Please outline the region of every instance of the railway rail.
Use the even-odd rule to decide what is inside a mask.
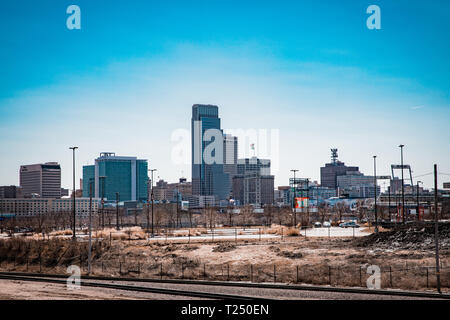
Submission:
[[[279,289],[292,290],[317,291],[339,293],[349,293],[374,295],[397,296],[423,298],[446,299],[450,299],[450,294],[442,294],[430,292],[396,290],[338,287],[299,285],[259,283],[240,282],[218,281],[194,280],[170,279],[135,278],[123,277],[89,276],[85,275],[80,278],[83,278],[82,285],[87,286],[100,287],[125,290],[166,294],[204,298],[219,299],[229,299],[250,300],[263,299],[265,298],[239,295],[222,294],[160,288],[141,287],[132,285],[126,285],[96,282],[87,282],[86,280],[152,283],[185,284],[191,285],[222,286],[248,288]],[[35,273],[13,272],[0,272],[0,279],[49,282],[65,284],[67,280],[60,279],[67,279],[68,275],[62,274],[47,274]]]
[[[95,287],[140,292],[161,294],[170,295],[189,297],[225,300],[265,300],[259,297],[254,297],[241,295],[221,294],[204,292],[183,290],[178,290],[162,288],[140,287],[142,286],[127,285],[99,282],[89,282],[83,281],[80,286]],[[27,281],[61,284],[66,285],[67,281],[65,280],[57,279],[60,277],[47,277],[44,275],[37,276],[27,275],[5,275],[3,272],[0,276],[0,279],[6,280]]]

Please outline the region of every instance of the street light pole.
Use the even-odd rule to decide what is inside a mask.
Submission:
[[[297,223],[296,222],[296,212],[295,203],[296,189],[296,176],[295,178],[296,173],[300,170],[294,169],[289,170],[294,173],[294,178],[293,183],[294,189],[292,202],[294,218],[294,227],[295,227]]]
[[[158,170],[156,169],[151,169],[149,170],[151,173],[151,212],[152,220],[151,236],[153,239],[154,235],[154,201],[153,184],[153,172]]]
[[[440,294],[441,292],[440,277],[440,270],[439,253],[439,249],[438,228],[438,194],[437,173],[437,166],[438,165],[434,164],[434,187],[435,217],[435,248],[436,270],[436,276],[437,290]]]
[[[104,202],[105,184],[105,180],[106,176],[99,176],[99,180],[100,180],[103,182],[100,184],[101,188],[101,194],[102,212],[101,218],[102,222],[102,230],[103,230],[105,226],[104,221]]]
[[[402,220],[404,224],[405,222],[405,205],[404,188],[404,182],[403,157],[403,149],[404,145],[402,144],[398,146],[401,148],[401,168],[402,186]]]
[[[374,162],[374,195],[374,202],[375,220],[375,233],[378,233],[378,224],[377,205],[377,185],[376,166],[376,155],[373,156]]]
[[[92,235],[91,237],[92,231],[92,181],[89,181],[89,198],[90,196],[89,203],[89,241],[88,260],[88,276],[91,272],[91,261],[92,241]]]
[[[76,196],[75,177],[75,150],[79,148],[75,146],[71,147],[69,147],[73,152],[73,238],[72,236],[73,241],[76,241],[76,220],[75,222],[76,216]]]
[[[147,237],[150,227],[150,213],[149,215],[150,207],[150,182],[148,179],[147,184]]]
[[[419,183],[423,183],[421,181],[417,181],[417,185],[416,189],[417,188],[416,192],[417,196],[417,213],[416,211],[417,216],[417,220],[420,220],[420,216],[419,211],[420,213],[419,197]]]
[[[307,191],[306,189],[307,195],[307,201],[306,199],[307,203],[306,205],[307,215],[307,224],[308,226],[310,221],[309,216],[309,199],[310,201],[309,196],[309,178],[307,178],[306,181],[306,185]]]
[[[116,192],[116,230],[120,230],[119,223],[119,194],[120,193]]]

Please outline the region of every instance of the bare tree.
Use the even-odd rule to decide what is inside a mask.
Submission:
[[[264,209],[264,215],[265,223],[266,225],[270,225],[272,224],[272,220],[274,215],[274,209],[273,205],[269,204]]]
[[[335,209],[337,213],[338,217],[338,221],[340,222],[342,221],[342,217],[346,210],[346,206],[345,203],[341,202],[337,202],[335,206]]]
[[[242,207],[241,208],[240,213],[241,223],[245,230],[246,225],[248,225],[253,209],[250,205],[246,205]]]
[[[206,207],[206,208],[202,210],[203,215],[204,217],[205,227],[208,228],[208,226],[211,230],[215,227],[217,216],[217,209],[213,207]]]

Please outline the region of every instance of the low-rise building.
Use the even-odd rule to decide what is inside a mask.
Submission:
[[[40,198],[23,198],[19,199],[0,199],[0,213],[14,213],[18,217],[26,217],[35,216],[41,214],[45,214],[63,212],[69,212],[73,210],[73,199],[71,198],[58,199]],[[81,216],[89,216],[89,208],[90,198],[75,198],[76,215]],[[92,214],[96,214],[100,204],[100,199],[92,199]]]

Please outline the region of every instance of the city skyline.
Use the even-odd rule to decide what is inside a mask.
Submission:
[[[379,2],[382,14],[382,30],[368,30],[365,25],[367,3],[362,1],[324,2],[319,4],[281,3],[275,9],[263,1],[256,6],[231,2],[226,4],[194,2],[169,8],[164,4],[145,4],[136,2],[131,7],[119,2],[104,7],[97,2],[77,1],[82,13],[82,30],[70,32],[65,26],[65,7],[45,0],[36,8],[29,0],[6,4],[0,15],[0,28],[11,31],[1,34],[5,49],[0,54],[0,65],[4,73],[0,88],[0,146],[4,151],[0,160],[0,185],[18,185],[20,165],[56,161],[61,165],[62,186],[72,189],[72,155],[68,146],[77,145],[76,181],[82,177],[82,166],[88,164],[102,151],[148,159],[150,168],[157,168],[156,176],[174,182],[183,175],[190,180],[190,164],[177,165],[170,161],[175,142],[170,139],[174,131],[180,129],[190,131],[191,105],[196,104],[219,105],[224,132],[230,129],[279,129],[280,150],[278,170],[273,170],[276,186],[288,184],[291,169],[298,169],[300,176],[320,181],[320,167],[330,161],[329,148],[339,148],[340,160],[368,175],[372,174],[372,156],[377,155],[378,175],[390,175],[390,164],[400,164],[399,144],[405,144],[404,153],[405,163],[412,165],[413,177],[433,172],[433,164],[437,162],[439,172],[450,173],[450,149],[447,123],[450,116],[448,43],[450,23],[444,16],[450,4],[439,1],[439,11],[432,5],[406,1]],[[433,186],[432,175],[419,178],[428,189]],[[448,179],[440,175],[439,186]]]

